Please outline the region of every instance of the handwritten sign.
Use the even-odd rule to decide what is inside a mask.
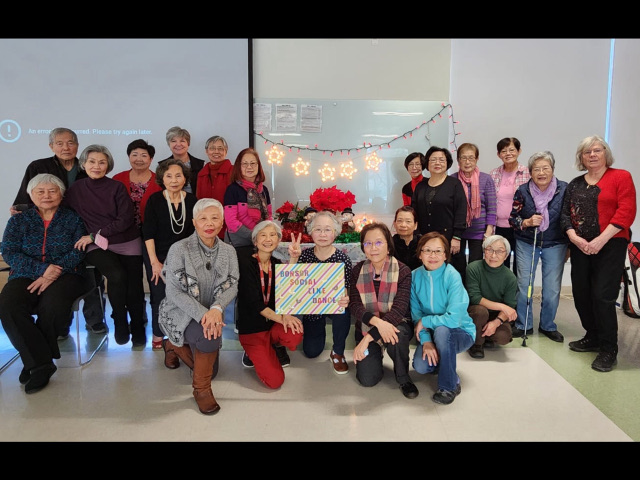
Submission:
[[[343,313],[345,309],[338,305],[339,298],[346,295],[344,271],[344,263],[301,263],[297,264],[276,264],[275,269],[276,276],[275,293],[276,314],[332,314]]]

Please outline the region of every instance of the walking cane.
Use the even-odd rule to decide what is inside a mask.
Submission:
[[[533,246],[532,255],[531,265],[529,277],[529,282],[527,296],[527,302],[523,337],[522,346],[526,347],[527,331],[528,319],[531,301],[532,296],[535,256],[537,235],[538,231],[537,225],[534,230]],[[535,215],[540,215],[540,213],[536,212]]]

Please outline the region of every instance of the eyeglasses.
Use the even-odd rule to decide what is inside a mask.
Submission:
[[[421,252],[428,256],[434,255],[437,256],[442,256],[444,253],[444,249],[435,249],[433,250],[429,248],[425,248],[421,250]]]
[[[207,149],[209,150],[214,151],[224,151],[227,149],[223,146],[211,146]]]
[[[494,250],[494,249],[489,247],[484,250],[486,255],[489,256],[494,255],[501,256],[505,254],[506,254],[506,250]]]
[[[476,160],[476,157],[474,156],[462,156],[458,159],[463,162],[467,161],[472,162]]]
[[[595,148],[595,149],[584,151],[583,154],[585,156],[590,156],[592,153],[598,155],[603,153],[604,151],[604,149],[599,148]]]
[[[314,228],[312,231],[312,233],[323,234],[327,235],[333,233],[334,231],[333,229],[325,228],[326,229]]]
[[[433,163],[445,163],[447,162],[446,158],[430,158],[429,161]]]
[[[422,164],[419,162],[413,162],[408,164],[408,168],[418,168],[422,169]]]
[[[513,148],[507,148],[500,151],[500,152],[501,155],[505,155],[509,153],[514,154],[515,152],[516,154],[518,150],[517,149],[512,147]]]
[[[367,249],[371,248],[374,246],[379,249],[383,247],[386,243],[385,241],[380,241],[372,242],[368,241],[363,243],[363,247]]]
[[[58,147],[64,147],[62,146],[72,147],[77,144],[75,141],[68,141],[66,142],[55,142],[55,145]]]
[[[250,162],[248,163],[242,162],[241,165],[242,168],[254,168],[258,166],[258,163],[256,162]]]
[[[546,166],[544,167],[537,167],[532,169],[532,172],[535,173],[548,172],[552,171],[552,168],[550,166]]]

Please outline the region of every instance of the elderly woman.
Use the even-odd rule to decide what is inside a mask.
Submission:
[[[161,161],[158,165],[172,158],[182,161],[190,169],[190,176],[189,180],[184,187],[186,191],[195,195],[197,191],[198,175],[201,170],[205,165],[205,161],[192,155],[189,151],[191,140],[191,136],[189,131],[179,126],[175,126],[168,129],[165,136],[167,144],[171,151],[172,155]]]
[[[517,317],[516,307],[517,281],[515,274],[504,264],[506,258],[511,254],[510,245],[507,239],[500,235],[492,235],[483,242],[485,258],[470,263],[467,267],[466,275],[467,281],[466,287],[469,297],[469,307],[468,311],[476,327],[475,342],[468,351],[470,356],[477,359],[484,358],[484,347],[490,345],[505,345],[512,341],[511,324]]]
[[[411,205],[413,193],[417,184],[421,182],[423,178],[423,174],[422,173],[425,167],[425,156],[420,152],[412,152],[404,159],[404,166],[411,178],[411,181],[403,185],[401,193],[402,197],[403,205],[407,206]]]
[[[216,414],[220,409],[211,389],[211,381],[217,372],[217,361],[222,342],[223,312],[238,292],[238,263],[235,249],[218,238],[218,234],[224,222],[222,205],[217,199],[198,199],[193,209],[193,224],[196,230],[192,235],[171,245],[162,272],[166,285],[166,296],[160,304],[159,321],[160,328],[168,338],[163,340],[166,367],[172,369],[179,367],[181,360],[192,369],[192,379],[193,395],[201,413],[208,415]]]
[[[333,243],[336,237],[341,231],[341,224],[335,215],[328,211],[321,211],[314,216],[310,224],[310,232],[315,245],[300,252],[300,241],[301,233],[289,246],[290,263],[340,263],[344,265],[345,287],[346,291],[345,295],[339,299],[339,305],[345,309],[342,314],[320,315],[303,315],[302,320],[305,334],[303,340],[303,353],[309,358],[316,358],[324,351],[326,339],[326,327],[327,319],[331,320],[333,340],[333,344],[330,356],[333,372],[340,375],[348,373],[348,365],[344,353],[347,339],[351,325],[351,319],[348,307],[352,264],[348,255],[334,247]]]
[[[285,349],[295,350],[303,338],[303,323],[298,317],[286,314],[276,314],[275,309],[275,265],[281,263],[273,254],[282,238],[282,231],[278,224],[270,220],[257,223],[252,232],[252,240],[254,247],[242,247],[237,249],[240,274],[237,308],[238,312],[236,323],[239,339],[244,350],[242,364],[248,368],[255,368],[258,377],[266,387],[273,389],[279,388],[284,382],[285,378],[283,367],[289,366],[290,358]]]
[[[190,174],[189,167],[179,160],[175,159],[169,159],[158,166],[156,175],[161,191],[155,193],[149,198],[145,212],[146,221],[143,226],[143,237],[145,244],[143,255],[148,277],[152,318],[152,350],[161,350],[163,335],[158,322],[159,304],[165,296],[165,282],[162,276],[163,265],[171,245],[177,241],[187,238],[194,233],[194,227],[192,213],[197,200],[196,196],[183,190],[185,184],[188,180]]]
[[[446,238],[438,232],[430,232],[420,238],[417,248],[424,266],[412,271],[411,300],[411,313],[416,337],[419,343],[413,356],[413,367],[419,374],[438,373],[438,389],[431,399],[436,403],[446,405],[452,403],[461,392],[460,379],[456,370],[457,354],[466,350],[474,343],[476,328],[468,313],[469,299],[460,275],[449,262],[450,252]]]
[[[113,156],[107,147],[93,144],[85,148],[80,157],[80,167],[87,172],[88,178],[77,180],[69,189],[65,198],[65,203],[74,209],[82,218],[89,233],[78,240],[75,246],[86,252],[86,262],[96,266],[107,279],[108,286],[107,292],[115,328],[114,338],[119,345],[127,344],[131,340],[134,347],[143,347],[147,343],[143,317],[144,303],[143,270],[141,233],[135,222],[133,203],[125,186],[120,182],[106,176],[114,167]]]
[[[591,366],[595,370],[609,373],[617,363],[618,343],[617,335],[618,327],[615,303],[617,296],[631,234],[629,230],[635,219],[637,206],[636,190],[632,177],[628,171],[611,167],[614,162],[614,157],[608,144],[598,135],[583,138],[576,151],[575,165],[578,170],[587,172],[573,179],[566,188],[562,212],[561,224],[570,241],[571,277],[574,304],[585,332],[584,338],[569,343],[569,349],[578,352],[599,352]]]
[[[533,154],[529,159],[528,166],[531,178],[527,183],[520,186],[515,194],[510,219],[510,223],[514,230],[516,249],[515,255],[518,272],[517,319],[512,333],[513,337],[521,337],[533,333],[533,306],[530,300],[529,286],[533,284],[539,259],[542,263],[542,299],[540,313],[539,332],[556,342],[562,343],[564,338],[557,328],[555,318],[559,305],[563,274],[568,242],[560,223],[563,200],[567,183],[556,178],[554,174],[555,160],[552,152],[544,151]]]
[[[393,361],[396,380],[404,396],[410,399],[417,397],[419,392],[409,375],[409,345],[413,335],[413,324],[408,316],[411,291],[411,269],[394,257],[394,245],[389,228],[384,224],[375,222],[364,226],[361,232],[361,247],[367,259],[359,262],[352,268],[352,274],[349,305],[352,316],[355,320],[355,335],[356,345],[353,355],[358,383],[366,387],[372,387],[380,382],[384,375],[383,358],[385,349]]]
[[[35,393],[45,387],[57,368],[52,359],[60,359],[57,337],[68,333],[71,307],[75,299],[86,291],[81,264],[85,252],[75,247],[76,242],[87,232],[80,216],[72,210],[60,205],[65,191],[64,183],[54,174],[37,174],[27,183],[27,191],[34,205],[19,215],[10,218],[4,231],[2,243],[2,257],[11,268],[7,283],[0,294],[0,317],[5,331],[12,344],[19,352],[23,365],[19,378],[27,394]],[[34,323],[33,314],[37,317]]]

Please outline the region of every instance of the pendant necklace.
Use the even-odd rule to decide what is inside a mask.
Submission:
[[[180,192],[181,198],[181,214],[180,218],[176,219],[176,218],[172,202],[169,198],[168,192],[165,189],[163,193],[166,199],[170,215],[171,230],[172,228],[173,233],[177,235],[183,232],[186,220],[185,195],[183,195],[183,192]],[[174,228],[174,224],[181,229],[178,231]]]
[[[206,270],[210,271],[212,267],[212,263],[216,260],[218,251],[216,243],[211,251],[208,251],[205,247],[200,244],[201,253],[206,257],[206,261],[202,261],[205,265]],[[210,259],[213,257],[213,260]],[[215,253],[215,258],[214,256]]]
[[[270,298],[272,279],[272,266],[269,260],[268,275],[268,282],[265,290],[265,280],[264,282],[265,273],[261,266],[261,262],[259,258],[256,253],[255,257],[258,261],[259,266],[263,300],[265,306],[267,306]]]

